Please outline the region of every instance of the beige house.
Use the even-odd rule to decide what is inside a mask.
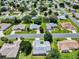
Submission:
[[[58,43],[58,47],[61,53],[62,52],[70,52],[72,50],[77,50],[78,49],[79,51],[79,43],[75,40],[65,40],[63,41],[59,41]]]
[[[20,46],[21,41],[17,41],[13,43],[4,43],[4,44],[0,50],[0,59],[17,59],[18,58],[18,54]]]
[[[61,22],[61,27],[65,29],[70,31],[75,30],[75,26],[74,26],[69,22],[63,22],[62,24]]]

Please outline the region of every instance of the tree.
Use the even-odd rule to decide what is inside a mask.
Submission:
[[[30,42],[29,41],[25,41],[23,40],[20,46],[21,46],[21,51],[25,53],[27,55],[29,55],[30,54],[32,50],[32,46]]]
[[[42,12],[43,12],[47,10],[47,7],[45,6],[40,6],[39,8],[41,13]]]
[[[59,59],[60,58],[60,54],[58,50],[56,49],[51,49],[51,50],[47,56],[46,55],[46,59]]]
[[[26,23],[30,23],[31,21],[31,17],[28,15],[27,15],[22,18],[25,24]]]
[[[53,40],[52,41],[52,36],[50,32],[46,31],[44,35],[44,39],[45,41],[49,41],[51,44]]]
[[[79,51],[77,51],[76,55],[76,59],[79,59]]]
[[[28,33],[30,30],[29,26],[27,29]]]
[[[75,9],[79,9],[79,5],[74,5],[73,8]]]
[[[8,42],[8,38],[4,37],[0,37],[2,38],[0,39],[6,43]]]
[[[21,23],[21,20],[16,18],[15,16],[14,23],[14,24],[18,24]]]
[[[8,6],[4,6],[1,8],[1,12],[9,11],[8,10]]]
[[[40,32],[43,33],[44,33],[44,31],[42,27],[40,27]]]
[[[37,13],[34,9],[30,14],[30,15],[35,16],[37,15]]]
[[[44,16],[47,16],[49,14],[46,12],[45,11]]]
[[[59,6],[64,8],[65,7],[64,3],[60,3]]]
[[[48,12],[49,16],[50,15],[52,14],[52,10],[50,9]]]
[[[49,17],[50,22],[57,23],[58,23],[57,18],[55,15],[53,15]]]
[[[55,5],[55,8],[57,8],[57,5]]]
[[[18,8],[19,11],[23,13],[25,10],[25,8],[21,6]]]
[[[34,24],[36,24],[40,25],[42,21],[41,22],[41,17],[38,17],[38,18],[34,20]]]

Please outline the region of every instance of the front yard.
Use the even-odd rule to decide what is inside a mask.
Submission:
[[[73,50],[72,52],[68,53],[60,53],[60,59],[76,59],[77,55],[77,53],[79,50]],[[59,41],[65,40],[65,38],[53,38],[54,40],[52,44],[52,48],[55,48],[59,50],[57,44],[58,40]],[[72,39],[73,39],[73,38],[72,37]],[[77,39],[78,39],[78,38],[77,37]],[[74,38],[74,40],[75,40],[75,39]]]
[[[15,32],[15,34],[34,34],[38,31],[34,30],[29,30],[31,31],[27,31]]]

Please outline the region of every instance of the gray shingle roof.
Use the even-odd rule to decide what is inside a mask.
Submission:
[[[21,30],[24,30],[25,29],[25,25],[23,24],[19,24],[17,25],[13,25],[15,26],[11,29],[14,30],[19,30],[17,29]]]
[[[5,30],[11,26],[11,24],[10,23],[6,24],[8,23],[1,23],[0,26],[1,27],[0,30],[3,30],[1,31]]]
[[[57,24],[53,23],[48,23],[46,24],[47,30],[51,30],[52,28],[57,26]]]
[[[37,29],[41,26],[36,24],[31,24],[30,27],[31,30],[36,29]]]

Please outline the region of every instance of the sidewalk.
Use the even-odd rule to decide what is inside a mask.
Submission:
[[[12,31],[10,35],[16,34],[15,33],[15,31]]]
[[[72,33],[77,33],[76,30],[72,30]],[[65,39],[69,40],[73,40],[69,37]]]

